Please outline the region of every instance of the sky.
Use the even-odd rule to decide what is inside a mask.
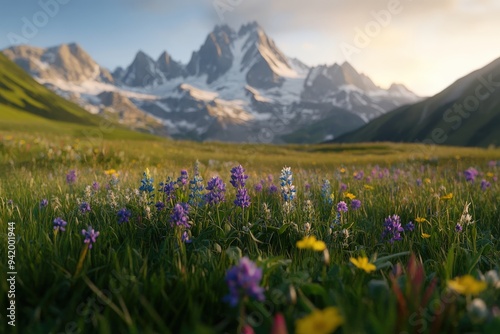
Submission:
[[[0,50],[15,44],[27,44],[44,47],[73,42],[80,44],[99,64],[112,70],[118,66],[128,66],[139,49],[156,58],[166,49],[174,59],[187,63],[193,51],[198,50],[215,25],[228,24],[237,30],[241,24],[256,20],[287,56],[297,58],[310,66],[348,61],[359,71],[371,77],[374,82],[385,89],[394,82],[403,84],[421,96],[434,95],[461,77],[486,65],[500,56],[500,0],[262,0],[0,0]]]

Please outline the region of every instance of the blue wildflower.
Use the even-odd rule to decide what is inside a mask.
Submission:
[[[128,223],[131,216],[131,212],[127,209],[125,208],[123,208],[119,210],[117,214],[118,219],[118,223],[120,224],[124,223]]]
[[[170,221],[171,227],[178,226],[184,227],[189,229],[190,227],[188,213],[189,215],[189,205],[186,203],[179,203],[174,206],[173,211],[170,217]]]
[[[402,240],[400,233],[404,231],[403,227],[401,226],[400,217],[397,215],[393,215],[385,219],[384,225],[384,229],[382,235],[382,239],[387,239],[388,237],[390,244],[394,243],[394,241]]]
[[[67,224],[68,223],[61,218],[59,217],[55,219],[54,220],[53,222],[54,230],[58,230],[65,231],[65,228]]]

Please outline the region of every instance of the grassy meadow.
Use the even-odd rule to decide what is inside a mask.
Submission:
[[[2,315],[0,332],[25,333],[424,333],[495,333],[500,325],[500,208],[500,150],[378,143],[374,144],[273,146],[180,142],[139,134],[131,136],[126,130],[89,127],[82,124],[41,123],[28,113],[25,120],[15,117],[0,124],[0,162],[1,294],[7,294],[7,222],[15,222],[16,309],[17,327],[9,327]],[[251,204],[236,206],[234,201],[244,190]],[[214,176],[225,184],[225,193],[219,184],[205,189]],[[248,179],[233,169],[241,164]],[[81,233],[90,226],[99,236]],[[0,309],[7,309],[6,298],[1,298]]]

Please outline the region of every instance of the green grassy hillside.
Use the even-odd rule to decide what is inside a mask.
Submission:
[[[338,138],[336,142],[366,142],[381,141],[404,142],[420,142],[449,145],[464,146],[479,146],[500,145],[500,90],[499,86],[500,78],[500,58],[485,67],[462,78],[437,95],[413,105],[405,106],[388,113],[368,124],[362,128]]]
[[[152,136],[142,134],[131,131],[113,122],[109,122],[98,116],[89,113],[77,105],[57,95],[38,83],[19,67],[0,53],[0,129],[9,131],[24,131],[32,133],[43,133],[52,132],[86,137],[121,138],[152,138]]]

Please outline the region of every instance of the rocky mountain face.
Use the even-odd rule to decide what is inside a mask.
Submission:
[[[468,146],[481,146],[500,145],[500,94],[500,57],[486,66],[458,80],[437,95],[414,104],[403,106],[383,115],[379,118],[359,129],[340,137],[335,141],[344,142],[390,141],[397,142],[422,142],[428,144],[434,144]],[[405,87],[400,85],[393,85],[389,90],[395,91],[401,94],[409,94]],[[424,153],[429,154],[430,150]]]
[[[156,60],[140,50],[127,68],[116,68],[112,75],[94,62],[78,45],[72,44],[46,49],[23,46],[9,48],[3,52],[21,66],[39,81],[64,96],[77,96],[80,102],[89,110],[100,112],[109,105],[103,102],[103,94],[117,94],[131,103],[121,101],[120,114],[122,121],[134,119],[139,112],[158,120],[172,137],[200,140],[212,140],[286,143],[292,137],[294,142],[301,138],[307,142],[335,138],[344,133],[359,127],[386,112],[399,106],[417,101],[418,97],[403,86],[395,84],[386,90],[376,86],[370,78],[358,72],[348,63],[309,67],[297,60],[286,56],[256,22],[244,25],[237,31],[225,25],[217,26],[207,37],[200,49],[194,52],[186,65],[174,60],[166,51]],[[314,132],[314,136],[296,135],[302,131]],[[317,126],[323,121],[329,123]]]

